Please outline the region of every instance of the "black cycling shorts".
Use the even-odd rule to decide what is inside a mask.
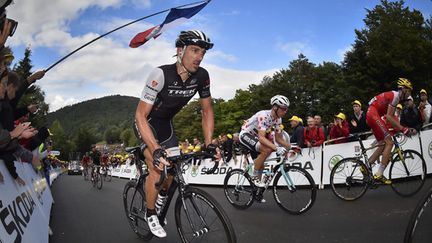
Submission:
[[[258,137],[255,136],[247,132],[240,132],[239,137],[239,139],[242,145],[243,145],[250,150],[251,157],[254,159],[256,158],[259,153],[260,143]]]
[[[167,149],[175,147],[178,148],[179,145],[178,140],[174,132],[173,126],[172,124],[172,120],[165,119],[149,118],[148,122],[155,138],[162,148]],[[140,143],[144,144],[143,140],[139,132],[135,120],[134,129],[135,135],[136,135],[140,142]]]

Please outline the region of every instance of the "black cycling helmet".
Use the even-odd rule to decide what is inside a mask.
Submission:
[[[210,40],[202,31],[196,30],[191,30],[187,31],[181,31],[181,32],[175,43],[176,47],[183,47],[189,45],[196,45],[207,50],[211,49],[214,45]]]

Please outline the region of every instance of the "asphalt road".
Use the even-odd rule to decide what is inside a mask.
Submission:
[[[419,199],[432,185],[432,179],[428,179],[421,191],[411,198],[403,198],[395,194],[389,186],[382,186],[377,189],[367,191],[362,198],[354,202],[345,202],[335,197],[330,189],[318,190],[317,199],[312,209],[303,215],[296,216],[287,214],[277,206],[270,191],[266,192],[265,197],[268,201],[263,204],[256,203],[246,210],[238,210],[229,205],[223,194],[223,189],[219,187],[200,187],[214,196],[223,207],[229,216],[236,232],[238,242],[242,243],[281,242],[369,242],[389,242],[393,243],[402,242],[406,226],[410,216]],[[55,202],[52,209],[51,226],[54,233],[50,238],[50,243],[93,243],[142,242],[130,228],[123,210],[122,191],[128,180],[113,178],[112,182],[105,182],[101,191],[92,187],[88,181],[84,181],[82,176],[62,175],[54,183],[52,191]],[[175,226],[174,214],[171,206],[168,216],[168,224],[165,228],[168,234],[167,238],[161,239],[154,237],[150,242],[180,242]]]

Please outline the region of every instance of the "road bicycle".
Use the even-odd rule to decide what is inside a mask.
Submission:
[[[89,180],[90,176],[89,177],[88,167],[83,167],[83,169],[82,174],[85,181]]]
[[[430,242],[432,238],[432,230],[431,232],[432,224],[432,188],[430,188],[428,192],[420,199],[415,209],[412,214],[405,232],[404,242],[407,243],[426,242]]]
[[[332,190],[337,197],[343,200],[349,201],[353,201],[363,196],[369,187],[374,189],[382,183],[376,182],[373,178],[372,166],[369,162],[367,152],[381,145],[372,145],[366,149],[359,134],[351,135],[360,143],[359,152],[355,157],[345,158],[336,163],[331,171],[330,178],[330,182]],[[392,134],[392,139],[394,146],[391,154],[391,158],[389,166],[389,178],[392,182],[391,187],[397,194],[403,197],[408,197],[413,195],[421,189],[424,183],[426,176],[426,164],[422,155],[417,151],[410,149],[403,149],[397,139],[404,139],[405,135],[398,133]]]
[[[265,162],[265,167],[274,167],[266,170],[263,175],[264,187],[257,187],[253,182],[251,175],[253,171],[253,163],[250,162],[247,155],[244,155],[246,165],[245,169],[234,169],[228,172],[224,180],[224,193],[229,203],[236,208],[241,209],[247,209],[256,201],[260,202],[263,198],[264,193],[272,183],[272,190],[274,198],[280,208],[289,213],[296,215],[304,213],[312,207],[316,199],[316,185],[313,178],[305,169],[287,164],[288,155],[279,155],[274,158],[267,159]],[[240,161],[240,165],[244,164]]]
[[[110,182],[112,179],[112,167],[110,166],[104,166],[102,167],[101,168],[101,172],[102,176],[105,181]]]
[[[176,191],[178,191],[178,195],[174,207],[176,227],[182,242],[221,242],[232,243],[236,242],[236,236],[232,225],[227,215],[217,201],[208,193],[198,188],[188,185],[183,176],[184,168],[190,164],[195,159],[200,159],[213,158],[213,156],[202,152],[197,152],[177,156],[173,156],[166,158],[171,164],[171,169],[165,169],[161,174],[161,179],[155,186],[159,187],[163,182],[167,175],[173,175],[174,179],[168,190],[166,203],[163,206],[158,217],[162,226],[165,226],[165,218],[172,200]],[[153,236],[146,221],[146,210],[147,206],[145,193],[143,186],[149,173],[143,163],[144,159],[142,155],[140,146],[132,148],[126,148],[126,151],[133,154],[137,171],[139,176],[137,180],[131,180],[125,185],[123,195],[124,209],[130,225],[134,232],[141,238],[145,240],[150,240]],[[208,171],[208,174],[213,173],[219,164],[215,160],[213,168]]]
[[[102,167],[98,165],[94,165],[91,170],[91,180],[93,187],[95,187],[100,190],[101,189],[103,185],[103,181],[100,172],[100,167]]]

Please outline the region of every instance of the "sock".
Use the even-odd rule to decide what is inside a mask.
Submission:
[[[376,174],[378,176],[382,176],[384,171],[386,168],[386,166],[382,164],[380,164],[378,170]]]
[[[263,170],[255,170],[254,168],[253,175],[255,177],[260,178],[263,172]]]

